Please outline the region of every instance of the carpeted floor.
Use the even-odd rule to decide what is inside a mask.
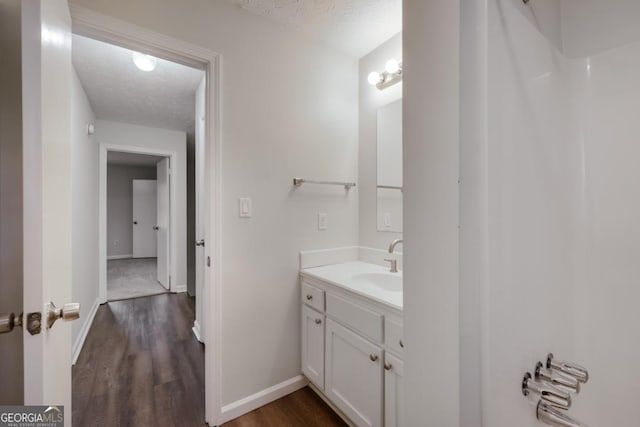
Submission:
[[[107,300],[112,301],[160,294],[168,291],[157,281],[157,258],[145,258],[143,259],[133,259],[111,260],[107,260]]]

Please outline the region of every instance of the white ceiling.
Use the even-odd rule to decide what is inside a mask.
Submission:
[[[165,157],[149,155],[134,153],[119,152],[109,151],[107,154],[107,163],[115,165],[138,166],[154,166]]]
[[[157,58],[156,70],[145,72],[136,67],[132,59],[132,51],[113,45],[73,34],[72,54],[73,64],[97,118],[107,120],[189,132],[193,132],[195,120],[195,93],[204,75],[203,71]]]
[[[356,58],[360,58],[365,55],[402,30],[402,0],[227,0],[252,13],[269,18],[287,27],[301,31],[311,38],[322,41]]]

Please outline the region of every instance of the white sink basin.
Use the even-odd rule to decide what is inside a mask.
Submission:
[[[388,292],[395,292],[402,293],[402,275],[395,273],[361,273],[353,276],[353,282],[357,284],[367,285],[375,287]]]

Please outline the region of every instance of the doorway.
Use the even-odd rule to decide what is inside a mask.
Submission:
[[[155,155],[110,151],[107,154],[106,202],[107,234],[107,264],[106,273],[107,301],[113,301],[155,295],[170,291],[170,240],[170,195],[169,157]]]

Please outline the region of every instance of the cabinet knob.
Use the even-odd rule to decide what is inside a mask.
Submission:
[[[369,356],[371,361],[376,362],[378,360],[379,356],[376,354],[370,354],[370,356]]]
[[[318,325],[322,323],[322,320],[320,319],[315,319],[315,323],[318,324]]]
[[[309,294],[307,294],[306,297],[306,299],[310,301],[311,300],[313,299],[313,295]]]
[[[385,370],[391,370],[392,368],[392,364],[390,363],[385,363],[384,366]]]

